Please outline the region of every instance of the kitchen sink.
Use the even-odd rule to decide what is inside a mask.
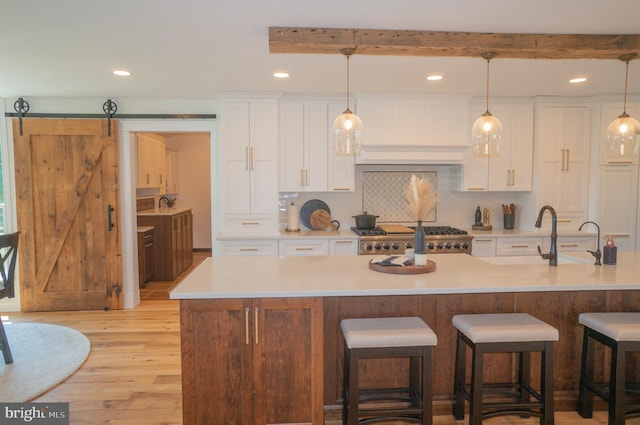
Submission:
[[[496,265],[541,265],[548,264],[549,260],[543,258],[537,255],[533,256],[506,256],[484,257],[476,257],[479,259],[488,263]],[[558,264],[592,264],[594,260],[587,260],[572,256],[562,254],[558,254]]]

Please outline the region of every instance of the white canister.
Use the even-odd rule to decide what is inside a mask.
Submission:
[[[299,231],[299,213],[298,208],[292,201],[287,207],[287,226],[286,231],[295,232]]]
[[[414,264],[417,266],[426,266],[427,264],[427,254],[425,253],[415,253],[414,256],[415,257]]]

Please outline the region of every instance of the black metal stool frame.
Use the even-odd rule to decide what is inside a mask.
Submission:
[[[453,406],[453,415],[456,420],[464,419],[464,400],[469,401],[469,425],[481,425],[483,418],[506,415],[531,416],[540,417],[540,425],[554,425],[553,374],[553,341],[498,342],[492,343],[473,343],[463,332],[458,331],[456,350],[456,362],[454,374],[454,390],[455,402]],[[518,382],[514,383],[488,384],[483,384],[483,357],[485,353],[504,353],[519,353],[519,365]],[[539,393],[530,386],[530,352],[541,352],[541,388]],[[483,396],[497,393],[515,396],[515,401],[484,403]],[[472,366],[471,385],[466,385],[466,349],[468,345],[472,350]],[[531,396],[535,397],[535,401],[531,401]]]
[[[376,347],[366,348],[348,348],[345,341],[344,355],[343,424],[348,425],[366,424],[378,421],[396,420],[420,423],[424,425],[432,425],[432,350],[433,346]],[[358,361],[362,359],[374,359],[376,358],[410,358],[410,384],[408,388],[366,389],[359,389],[358,368]],[[409,406],[403,407],[366,408],[365,406],[360,407],[361,402],[377,401],[392,400],[409,402]]]
[[[581,417],[591,418],[593,411],[593,396],[597,395],[608,403],[608,425],[624,425],[626,417],[640,417],[640,402],[630,403],[625,403],[626,392],[640,393],[639,385],[626,383],[626,353],[640,351],[640,341],[617,341],[584,325],[583,346],[581,360],[581,368],[577,411]],[[595,340],[611,349],[610,384],[593,382],[594,353]]]

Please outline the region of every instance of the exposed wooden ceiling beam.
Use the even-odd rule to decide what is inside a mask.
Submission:
[[[356,54],[402,56],[459,56],[478,57],[487,52],[494,52],[497,58],[542,59],[616,59],[625,54],[640,54],[640,34],[628,35],[568,34],[528,34],[449,32],[396,30],[269,27],[269,46],[272,53],[339,54],[342,48],[356,47]]]

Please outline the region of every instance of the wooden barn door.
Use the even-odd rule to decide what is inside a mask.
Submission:
[[[23,119],[21,136],[17,120],[13,121],[18,226],[21,236],[19,256],[20,270],[21,310],[28,311],[119,309],[123,306],[119,187],[118,124],[113,120],[109,137],[107,120],[71,119],[33,119]]]

